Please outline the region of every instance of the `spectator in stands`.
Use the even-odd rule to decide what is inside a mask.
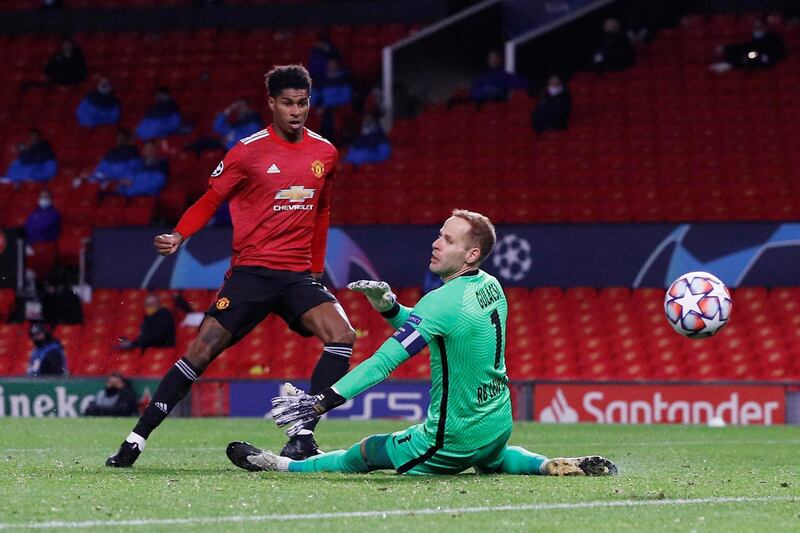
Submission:
[[[44,284],[41,293],[42,311],[44,320],[50,327],[54,327],[58,324],[79,324],[83,322],[83,312],[81,300],[73,288],[70,282],[69,272],[63,268],[53,269]]]
[[[62,376],[67,373],[65,353],[61,344],[42,323],[33,323],[29,329],[29,335],[34,345],[27,370],[28,375],[32,377],[55,376]]]
[[[556,75],[550,75],[547,85],[541,93],[531,116],[532,126],[535,131],[538,135],[547,130],[563,130],[567,129],[571,110],[571,97],[569,91],[560,76]]]
[[[214,130],[221,136],[225,149],[231,149],[239,140],[259,131],[264,128],[262,119],[258,112],[253,109],[245,99],[238,99],[230,105],[221,113],[217,115],[214,124]]]
[[[25,221],[25,229],[27,265],[36,275],[39,280],[45,279],[55,264],[56,252],[56,245],[61,229],[61,218],[57,209],[53,205],[48,190],[42,190],[39,195],[37,206]]]
[[[603,22],[603,34],[600,43],[595,49],[593,55],[593,63],[596,69],[600,72],[625,70],[633,66],[635,61],[635,56],[633,47],[627,34],[623,32],[619,21],[610,17]]]
[[[140,334],[135,340],[131,341],[123,338],[121,342],[114,347],[118,350],[145,349],[151,347],[171,347],[175,345],[175,325],[173,317],[169,310],[161,306],[158,295],[151,293],[145,297],[144,304],[145,316],[140,327]]]
[[[353,89],[349,70],[342,65],[339,59],[333,57],[328,59],[326,66],[325,73],[316,89],[312,94],[312,98],[317,109],[322,112],[326,109],[336,108],[350,104],[353,96]]]
[[[57,163],[50,143],[42,138],[41,133],[36,129],[30,129],[28,143],[18,145],[19,156],[11,164],[6,173],[5,179],[13,183],[28,181],[47,182],[57,174]]]
[[[105,77],[101,77],[97,84],[96,89],[88,93],[81,101],[76,111],[77,120],[81,126],[92,127],[115,124],[119,121],[121,112],[120,102],[114,93],[113,88],[109,79]]]
[[[470,97],[474,102],[481,103],[491,101],[503,101],[507,100],[511,91],[527,87],[527,81],[521,77],[505,71],[503,58],[499,51],[493,49],[488,52],[487,57],[487,69],[475,79],[470,90]]]
[[[381,127],[375,116],[371,114],[366,114],[363,120],[361,132],[350,147],[344,160],[355,165],[371,163],[377,163],[385,161],[391,156],[391,148],[389,139]]]
[[[119,373],[112,373],[107,380],[105,388],[97,393],[94,400],[88,405],[83,414],[86,416],[132,416],[139,415],[137,397],[129,380]]]
[[[161,157],[154,141],[147,141],[144,146],[142,152],[142,159],[135,165],[131,174],[127,177],[117,180],[115,191],[118,194],[129,197],[138,196],[157,196],[168,180],[169,169],[167,161]]]
[[[767,21],[762,17],[757,17],[753,22],[752,38],[748,41],[719,47],[716,52],[722,56],[722,61],[711,65],[712,70],[721,73],[733,68],[767,68],[771,67],[784,58],[786,54],[784,39],[780,34],[769,30]]]
[[[53,54],[44,67],[44,72],[49,82],[54,85],[69,86],[78,85],[86,79],[87,73],[87,67],[82,49],[73,41],[69,38],[65,38],[62,42],[59,50]]]
[[[333,58],[341,62],[341,55],[326,33],[322,33],[318,38],[311,51],[306,65],[314,83],[320,82],[323,78],[326,72],[328,61]]]
[[[166,86],[162,86],[157,89],[155,96],[154,104],[147,110],[144,117],[137,127],[136,132],[137,136],[143,140],[148,140],[166,137],[179,131],[182,126],[182,118],[178,105],[172,97],[170,89]]]
[[[106,153],[96,168],[94,173],[90,178],[90,180],[99,182],[103,185],[114,181],[132,176],[134,171],[141,163],[138,149],[133,142],[129,131],[120,128],[117,134],[117,145]]]

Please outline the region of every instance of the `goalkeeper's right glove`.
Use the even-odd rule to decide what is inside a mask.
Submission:
[[[354,291],[363,293],[367,298],[374,309],[381,313],[386,312],[392,309],[397,301],[396,296],[391,290],[391,288],[387,282],[383,281],[363,280],[348,283],[347,288]]]
[[[282,428],[289,427],[285,431],[289,437],[296,435],[309,423],[334,408],[344,404],[346,400],[332,388],[327,388],[318,395],[312,396],[288,383],[285,386],[285,395],[272,398],[272,408],[271,413],[277,425]]]

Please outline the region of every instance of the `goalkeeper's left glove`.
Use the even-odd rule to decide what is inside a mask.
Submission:
[[[363,293],[375,310],[382,313],[389,311],[393,308],[397,300],[388,283],[384,281],[361,280],[347,284],[347,288],[353,291]]]
[[[277,425],[283,428],[289,426],[285,431],[287,435],[291,437],[297,434],[309,423],[334,408],[343,404],[347,401],[333,389],[329,388],[317,395],[312,396],[299,389],[287,383],[286,387],[291,395],[279,396],[272,399],[272,408],[271,413]]]

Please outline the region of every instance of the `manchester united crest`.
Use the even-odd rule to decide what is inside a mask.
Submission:
[[[311,165],[311,169],[316,178],[322,178],[325,172],[325,167],[323,163],[319,160],[315,160]]]
[[[228,298],[224,297],[222,298],[221,298],[216,302],[215,307],[219,310],[223,310],[228,308],[230,304],[230,300]]]

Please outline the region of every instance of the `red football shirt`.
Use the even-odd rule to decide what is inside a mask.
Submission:
[[[323,271],[333,173],[338,161],[338,152],[330,142],[308,129],[304,129],[303,139],[297,143],[291,143],[278,136],[270,126],[265,129],[239,141],[226,155],[209,180],[209,189],[228,201],[233,225],[233,254],[232,265],[262,266],[273,269],[296,271]]]

